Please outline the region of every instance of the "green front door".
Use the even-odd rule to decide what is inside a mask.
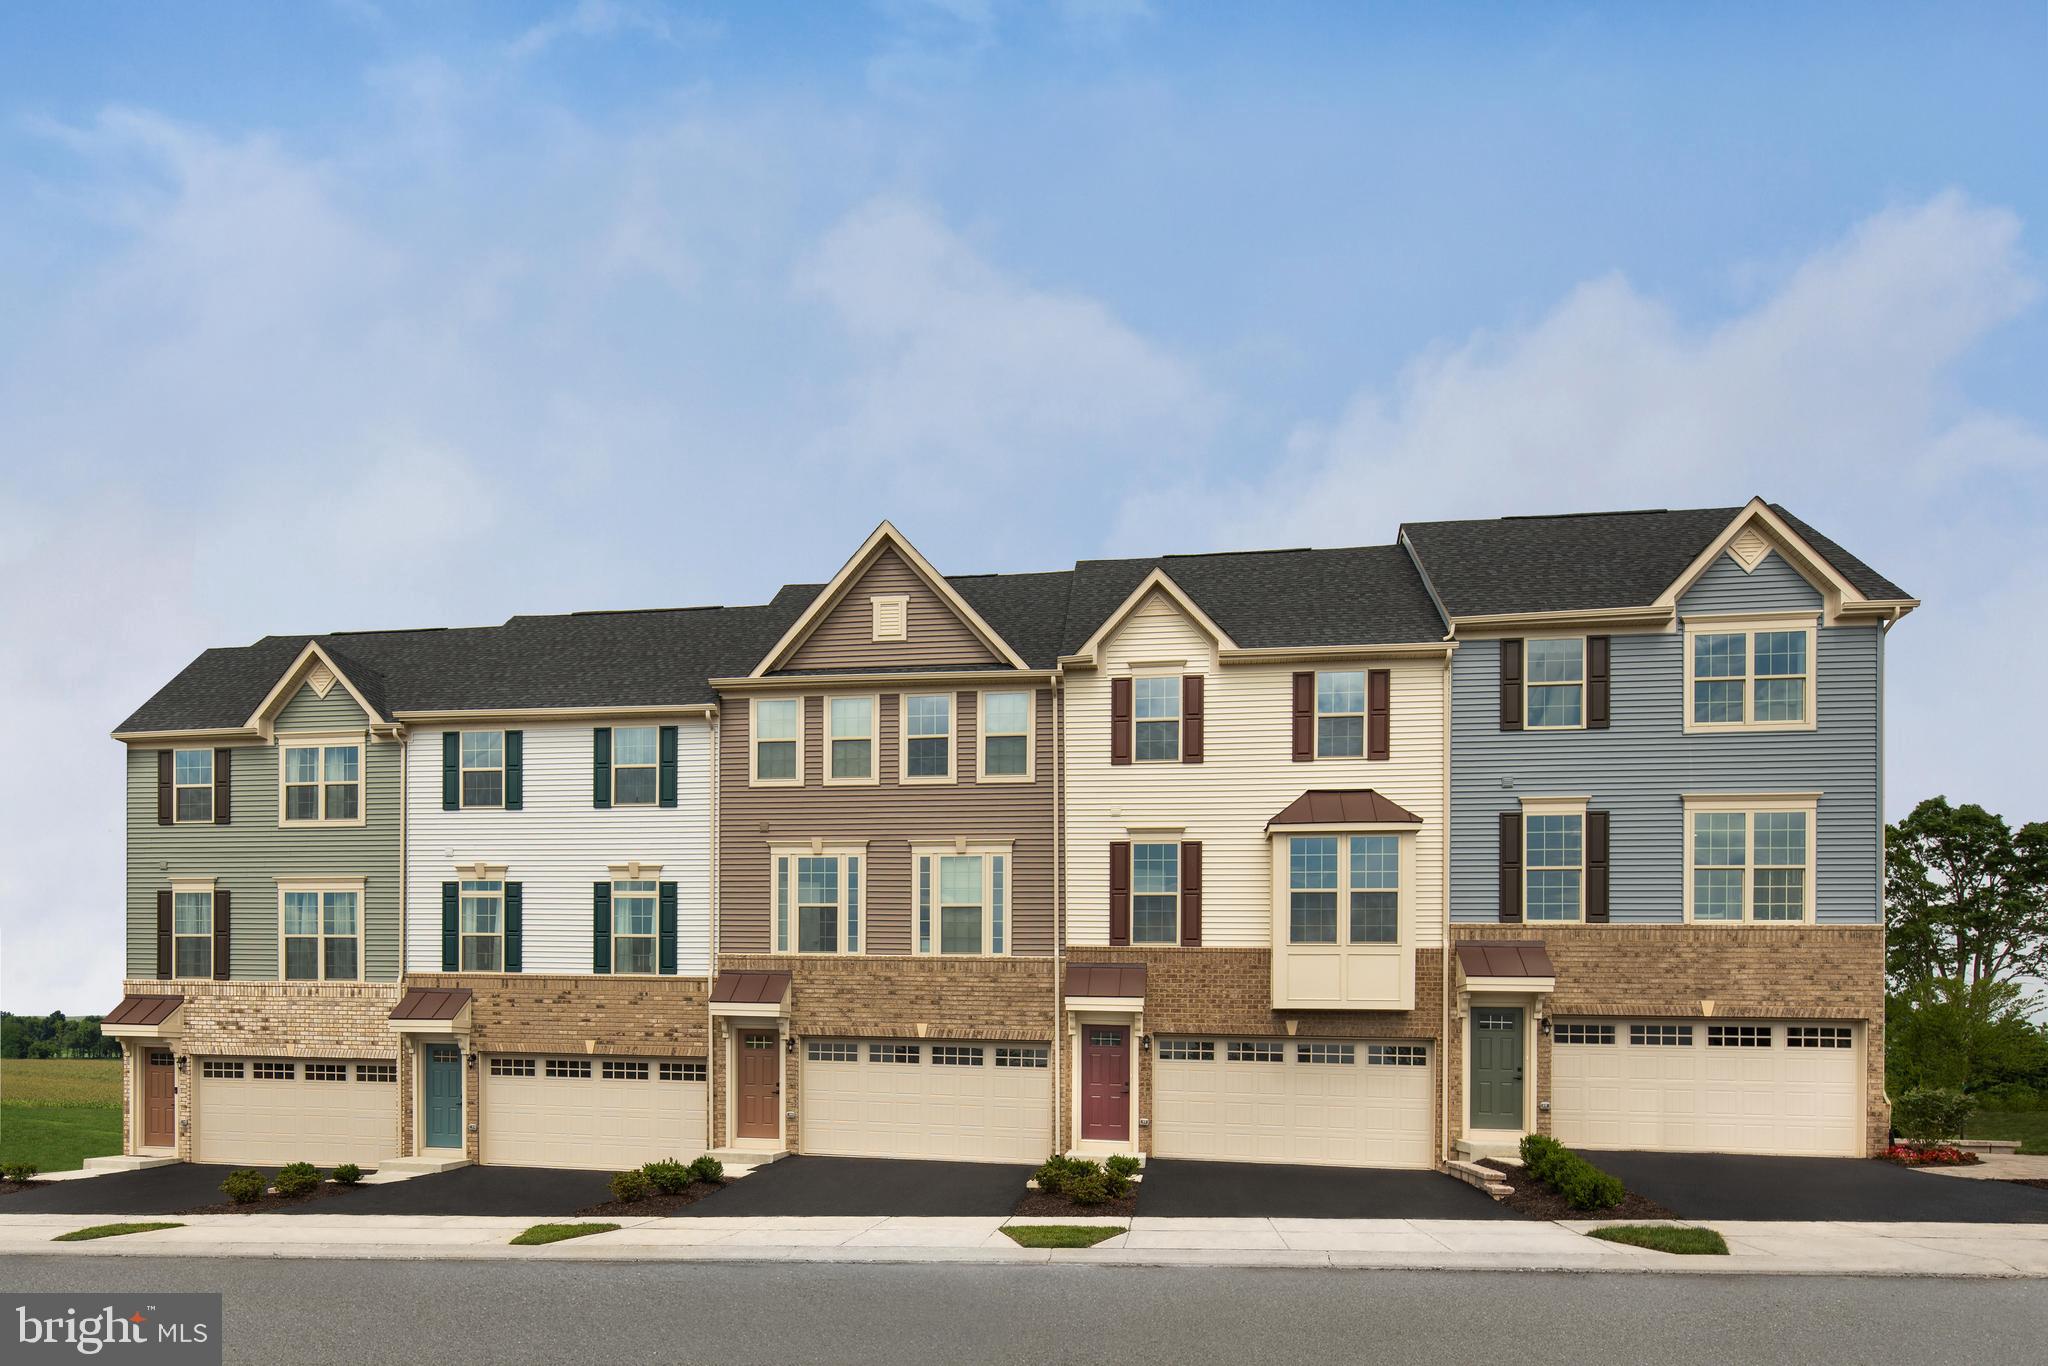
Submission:
[[[432,1045],[427,1047],[424,1071],[424,1144],[430,1148],[462,1148],[462,1067],[459,1049],[452,1046]]]
[[[1471,1122],[1474,1129],[1521,1130],[1524,1124],[1523,1097],[1524,1088],[1523,1009],[1519,1007],[1474,1007],[1471,1020],[1472,1058],[1471,1095]]]

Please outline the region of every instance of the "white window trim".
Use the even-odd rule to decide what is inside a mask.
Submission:
[[[505,954],[504,948],[507,898],[505,887],[508,881],[506,867],[479,865],[457,869],[457,894],[458,908],[457,931],[457,972],[504,972]],[[497,932],[489,935],[470,933],[462,930],[460,905],[465,894],[461,884],[471,881],[499,883],[498,897],[499,903]],[[468,940],[492,938],[498,941],[498,958],[499,966],[496,970],[461,968],[463,943]],[[479,892],[473,895],[483,896],[488,894]]]
[[[1012,842],[957,839],[949,843],[915,844],[911,851],[909,896],[911,949],[913,956],[943,960],[970,960],[976,958],[1008,958],[1014,956],[1016,906],[1016,866]],[[942,911],[939,857],[980,857],[981,869],[982,948],[978,954],[942,953]],[[932,869],[931,939],[929,948],[919,947],[919,865],[926,857],[935,860]],[[993,857],[1004,858],[1004,946],[1000,954],[992,948],[994,931],[993,880]]]
[[[803,696],[778,695],[769,697],[754,697],[749,703],[747,740],[748,746],[749,785],[761,787],[802,787],[805,779],[804,751],[808,712],[808,699]],[[758,763],[760,743],[759,710],[764,703],[792,703],[796,706],[797,725],[793,743],[795,747],[794,776],[787,778],[764,778],[760,776]]]
[[[869,941],[868,892],[872,868],[865,843],[830,843],[815,841],[805,844],[771,845],[768,870],[769,943],[774,954],[826,959],[866,955]],[[840,903],[837,942],[839,947],[830,952],[805,951],[796,946],[801,942],[796,858],[838,858]],[[779,921],[777,863],[784,858],[791,860],[789,871],[788,939],[784,948]],[[845,860],[850,857],[861,859],[858,902],[848,882]],[[859,913],[859,943],[857,948],[847,949],[850,914]]]
[[[1414,896],[1416,847],[1416,826],[1366,823],[1278,828],[1271,833],[1275,912],[1272,933],[1275,953],[1308,952],[1356,949],[1391,952],[1406,950],[1412,945],[1415,932]],[[1396,937],[1393,941],[1355,940],[1351,937],[1350,895],[1354,889],[1351,885],[1351,838],[1360,835],[1391,835],[1397,837],[1398,869]],[[1338,841],[1337,896],[1337,938],[1334,942],[1296,943],[1291,939],[1291,841],[1295,838],[1334,838]]]
[[[505,809],[507,792],[505,731],[477,730],[473,731],[458,731],[458,809],[499,810]],[[471,734],[497,734],[499,738],[499,765],[495,768],[473,768],[466,763],[464,741]],[[467,799],[465,776],[470,772],[494,772],[500,775],[500,800],[490,804],[471,804]]]
[[[186,746],[172,749],[173,788],[172,797],[172,824],[208,825],[217,823],[219,804],[219,779],[218,764],[219,754],[212,748]],[[177,782],[176,773],[178,754],[205,753],[208,757],[209,782],[203,785]],[[209,792],[209,815],[204,819],[185,819],[180,816],[178,796],[181,790],[198,788],[204,786]]]
[[[365,878],[295,878],[281,877],[276,879],[278,891],[277,975],[280,982],[317,982],[335,981],[360,983],[366,981],[364,922],[366,918]],[[356,976],[349,978],[330,978],[327,974],[325,948],[327,939],[348,937],[324,934],[324,894],[329,892],[352,893],[356,898]],[[287,936],[285,932],[284,897],[289,892],[322,894],[322,900],[319,906],[321,933],[311,936]],[[316,942],[316,976],[309,978],[286,978],[285,943],[287,938],[313,938]]]
[[[1586,730],[1588,691],[1588,653],[1587,638],[1584,634],[1560,633],[1523,636],[1522,687],[1522,719],[1524,731],[1551,732]],[[1533,670],[1529,645],[1538,641],[1551,642],[1568,640],[1579,643],[1581,660],[1581,676],[1576,685],[1580,691],[1579,721],[1572,725],[1535,725],[1531,723],[1530,691],[1533,686],[1556,687],[1575,685],[1558,683],[1532,683]]]
[[[870,595],[871,619],[871,636],[873,642],[902,642],[908,639],[908,608],[909,596],[905,594]],[[893,619],[894,629],[889,629]]]
[[[1185,749],[1185,687],[1182,681],[1186,674],[1185,669],[1177,668],[1170,672],[1159,668],[1134,668],[1132,672],[1131,757],[1132,764],[1178,764],[1184,761]],[[1138,733],[1140,724],[1163,723],[1167,718],[1139,718],[1137,708],[1137,684],[1140,680],[1166,678],[1175,683],[1172,692],[1175,710],[1172,720],[1175,727],[1175,750],[1172,758],[1142,758],[1139,753]]]
[[[959,724],[957,696],[953,691],[904,692],[899,698],[899,756],[898,783],[907,786],[950,785],[958,782],[959,756]],[[911,740],[908,719],[910,704],[916,698],[942,697],[946,700],[948,729],[947,736],[948,773],[940,776],[911,776],[908,758],[908,747]]]
[[[610,883],[609,907],[611,916],[610,953],[611,976],[660,977],[661,920],[660,915],[660,878],[643,868],[641,878],[624,877],[615,872]],[[622,935],[619,930],[621,884],[628,882],[652,882],[652,891],[633,891],[627,895],[650,898],[654,904],[653,930],[648,934]],[[625,938],[649,940],[652,946],[652,967],[645,973],[627,971],[620,968],[619,942]],[[503,922],[501,913],[501,934]]]
[[[176,878],[171,881],[173,896],[172,955],[172,980],[213,980],[214,931],[216,926],[215,915],[217,904],[215,879]],[[177,970],[177,940],[181,938],[200,938],[200,935],[178,935],[176,928],[176,897],[180,894],[202,894],[208,897],[208,928],[204,937],[208,942],[208,972],[201,976],[180,975]],[[280,978],[282,973],[282,962],[280,958]]]
[[[821,780],[824,786],[878,786],[880,779],[881,758],[879,736],[880,694],[834,694],[826,696],[822,709],[822,737]],[[832,711],[835,701],[866,700],[869,708],[869,727],[866,739],[869,745],[870,771],[867,777],[842,778],[833,775],[832,764],[834,737],[832,729]],[[859,737],[838,737],[848,739]]]
[[[1758,613],[1738,615],[1703,614],[1685,617],[1683,625],[1684,668],[1683,727],[1686,733],[1737,733],[1787,731],[1809,731],[1817,729],[1818,695],[1817,614],[1810,610],[1776,614]],[[1805,634],[1805,691],[1802,720],[1761,722],[1750,719],[1754,706],[1756,632],[1786,632],[1799,631]],[[1744,721],[1709,723],[1695,721],[1695,635],[1739,634],[1745,634],[1745,670],[1741,677]]]
[[[1817,815],[1820,792],[1764,794],[1683,794],[1683,901],[1685,922],[1706,927],[1732,928],[1811,928],[1817,925],[1817,856],[1818,836]],[[1805,901],[1802,918],[1795,920],[1759,920],[1752,918],[1755,864],[1755,816],[1762,812],[1800,812],[1806,815]],[[1694,919],[1694,815],[1705,812],[1733,812],[1748,816],[1745,826],[1745,861],[1742,880],[1742,918],[1732,920]]]
[[[609,772],[611,810],[652,810],[660,807],[661,732],[663,728],[660,724],[649,725],[636,722],[631,725],[615,725],[609,728],[611,733]],[[639,763],[624,766],[618,760],[617,733],[623,729],[652,730],[655,735],[655,758],[651,764]],[[627,803],[620,800],[618,792],[619,777],[623,769],[651,769],[655,778],[652,798],[648,801]]]
[[[1336,667],[1316,670],[1314,674],[1315,702],[1313,717],[1315,727],[1312,760],[1319,761],[1326,759],[1334,762],[1350,759],[1367,759],[1370,745],[1369,727],[1371,672],[1363,663],[1356,667]],[[1326,674],[1357,673],[1361,678],[1360,710],[1356,712],[1342,711],[1324,711],[1321,705],[1321,680]],[[1360,749],[1356,755],[1324,755],[1321,749],[1321,721],[1326,718],[1344,718],[1354,716],[1360,720]]]
[[[1521,800],[1522,812],[1521,902],[1523,923],[1534,925],[1582,925],[1586,923],[1585,912],[1587,875],[1586,856],[1587,823],[1585,818],[1590,805],[1590,796],[1526,797]],[[1530,854],[1528,819],[1532,816],[1578,816],[1580,820],[1580,862],[1575,866],[1579,875],[1577,914],[1569,919],[1532,919],[1529,914],[1529,876],[1533,869]],[[1569,871],[1569,868],[1547,868],[1542,871]]]
[[[278,824],[280,828],[361,827],[367,824],[368,804],[368,743],[362,733],[326,734],[292,732],[279,734],[275,737],[277,782]],[[286,751],[316,747],[320,752],[320,818],[308,820],[287,819],[286,787]],[[357,751],[357,816],[352,819],[331,819],[326,816],[325,752],[328,748],[353,746]]]
[[[1131,919],[1129,941],[1133,947],[1179,946],[1182,906],[1183,862],[1186,852],[1181,846],[1186,843],[1175,831],[1171,838],[1135,836],[1130,843],[1130,864],[1126,871],[1129,880],[1130,910]],[[1136,934],[1138,892],[1135,879],[1137,850],[1142,845],[1157,845],[1170,844],[1176,848],[1175,884],[1171,894],[1174,902],[1173,932],[1170,938],[1162,940],[1139,940]],[[1162,895],[1156,892],[1143,895]]]
[[[976,782],[992,784],[1029,784],[1036,780],[1036,752],[1037,694],[1034,687],[1027,685],[1016,688],[988,688],[977,693],[977,723]],[[991,774],[987,772],[987,742],[990,736],[987,720],[987,700],[991,694],[1021,693],[1026,699],[1026,727],[1024,731],[1026,766],[1023,774]],[[1017,732],[1001,732],[1008,736]]]

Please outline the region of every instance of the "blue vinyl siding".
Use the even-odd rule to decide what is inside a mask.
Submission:
[[[1679,600],[1680,613],[1698,614],[1811,610],[1817,612],[1823,607],[1822,594],[1773,550],[1748,574],[1727,554],[1718,559]]]

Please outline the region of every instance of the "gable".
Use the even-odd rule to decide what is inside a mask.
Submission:
[[[1004,663],[893,546],[883,545],[781,666],[785,670],[842,670],[885,667],[980,666]],[[904,639],[875,641],[873,599],[877,597],[904,597]]]
[[[1216,642],[1163,588],[1154,588],[1103,638],[1100,655],[1103,668],[1112,670],[1158,664],[1207,670],[1215,668]]]
[[[310,680],[301,685],[291,699],[279,712],[273,724],[277,731],[339,731],[360,730],[367,726],[369,718],[345,689],[331,686],[323,698]]]
[[[1745,568],[1743,537],[1753,533],[1747,528],[1735,542],[1697,578],[1678,601],[1681,614],[1734,613],[1761,611],[1823,610],[1823,593],[1773,548],[1763,547],[1760,558],[1753,559],[1754,568]]]

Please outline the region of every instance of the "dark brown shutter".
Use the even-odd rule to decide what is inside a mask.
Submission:
[[[231,895],[226,889],[215,888],[213,902],[213,977],[217,980],[229,980],[231,971]]]
[[[1610,812],[1588,810],[1585,820],[1586,845],[1585,850],[1586,867],[1585,918],[1587,923],[1609,923]]]
[[[1315,756],[1315,674],[1311,672],[1295,672],[1292,677],[1292,759],[1297,762],[1312,761]]]
[[[173,892],[167,888],[157,892],[157,949],[156,978],[169,980],[173,975]]]
[[[1180,846],[1180,943],[1185,946],[1200,946],[1202,942],[1202,844],[1198,841],[1183,841]]]
[[[223,747],[214,749],[214,823],[221,825],[231,824],[232,776],[233,749]]]
[[[1499,920],[1503,923],[1520,923],[1523,918],[1522,885],[1522,830],[1521,815],[1518,810],[1499,813]]]
[[[1109,943],[1114,946],[1128,945],[1130,936],[1130,879],[1131,845],[1129,841],[1115,841],[1110,843],[1109,898]]]
[[[1608,729],[1610,724],[1611,696],[1610,638],[1604,635],[1587,637],[1586,672],[1586,725],[1588,729]]]
[[[1500,729],[1504,731],[1517,731],[1523,729],[1523,641],[1519,639],[1504,639],[1499,642],[1500,680]]]
[[[1204,680],[1202,675],[1184,675],[1182,681],[1183,741],[1182,746],[1183,763],[1202,763],[1204,755]]]
[[[1112,679],[1111,708],[1112,712],[1111,763],[1115,765],[1129,765],[1132,761],[1133,681],[1128,676]]]
[[[174,824],[174,801],[173,752],[169,750],[158,751],[158,809],[157,820],[160,825]]]
[[[1369,670],[1367,678],[1367,756],[1369,760],[1389,760],[1390,753],[1390,670]]]

